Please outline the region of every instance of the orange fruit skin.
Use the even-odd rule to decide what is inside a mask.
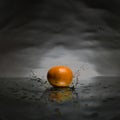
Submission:
[[[49,70],[47,74],[47,78],[50,84],[54,87],[68,87],[72,81],[73,77],[73,73],[71,69],[65,66],[55,66],[53,67]]]

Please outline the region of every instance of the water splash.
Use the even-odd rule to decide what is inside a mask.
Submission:
[[[37,83],[42,87],[46,88],[50,88],[51,86],[48,81],[47,78],[46,80],[44,76],[40,77],[38,77],[36,73],[33,71],[31,71],[31,75],[30,79],[35,82],[39,82]],[[79,82],[80,72],[82,71],[78,70],[74,73],[72,84],[71,82],[70,88],[74,89],[77,88],[78,84],[79,86]]]

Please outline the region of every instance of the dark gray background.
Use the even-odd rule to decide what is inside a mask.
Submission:
[[[25,77],[29,76],[32,70],[39,73],[37,73],[38,76],[41,69],[45,69],[42,73],[46,73],[47,69],[52,66],[61,64],[66,65],[66,64],[71,67],[76,67],[79,69],[90,69],[83,75],[87,76],[88,74],[97,75],[119,75],[120,73],[120,36],[120,0],[59,0],[38,0],[31,1],[25,0],[1,0],[0,3],[0,77]]]
[[[38,0],[31,1],[25,0],[0,0],[0,116],[0,120],[67,120],[77,120],[81,118],[81,120],[120,120],[120,44],[120,4],[119,0]],[[48,79],[44,79],[49,68],[54,65],[67,65],[76,73],[73,81],[75,88],[54,89],[45,81]],[[32,72],[43,79],[33,77],[33,79],[23,78],[22,77],[29,77]],[[75,80],[79,80],[77,86]],[[20,77],[22,78],[10,78],[12,77]],[[76,70],[79,70],[77,75]],[[7,78],[1,78],[2,77],[9,77]],[[87,78],[89,77],[95,77],[93,78]],[[83,81],[82,78],[86,78]]]

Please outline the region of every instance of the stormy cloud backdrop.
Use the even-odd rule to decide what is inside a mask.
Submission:
[[[112,76],[116,75],[119,76],[120,72],[120,11],[120,0],[59,0],[36,0],[32,1],[24,0],[1,0],[0,3],[0,77],[28,77],[31,73],[32,70],[39,76],[46,74],[47,70],[54,65],[67,65],[72,68],[81,70],[81,74],[83,77],[86,76],[107,75]]]

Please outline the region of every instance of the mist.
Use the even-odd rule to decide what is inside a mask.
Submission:
[[[90,76],[105,75],[112,76],[120,74],[120,40],[119,42],[120,34],[120,16],[119,9],[120,2],[117,0],[106,1],[100,0],[96,1],[92,0],[92,2],[88,0],[64,0],[58,1],[52,0],[31,1],[16,1],[14,0],[10,1],[6,0],[4,1],[0,1],[0,58],[0,77],[28,77],[31,73],[32,70],[39,76],[45,75],[49,68],[55,65],[66,65],[72,68],[74,71],[80,69],[82,76]]]

